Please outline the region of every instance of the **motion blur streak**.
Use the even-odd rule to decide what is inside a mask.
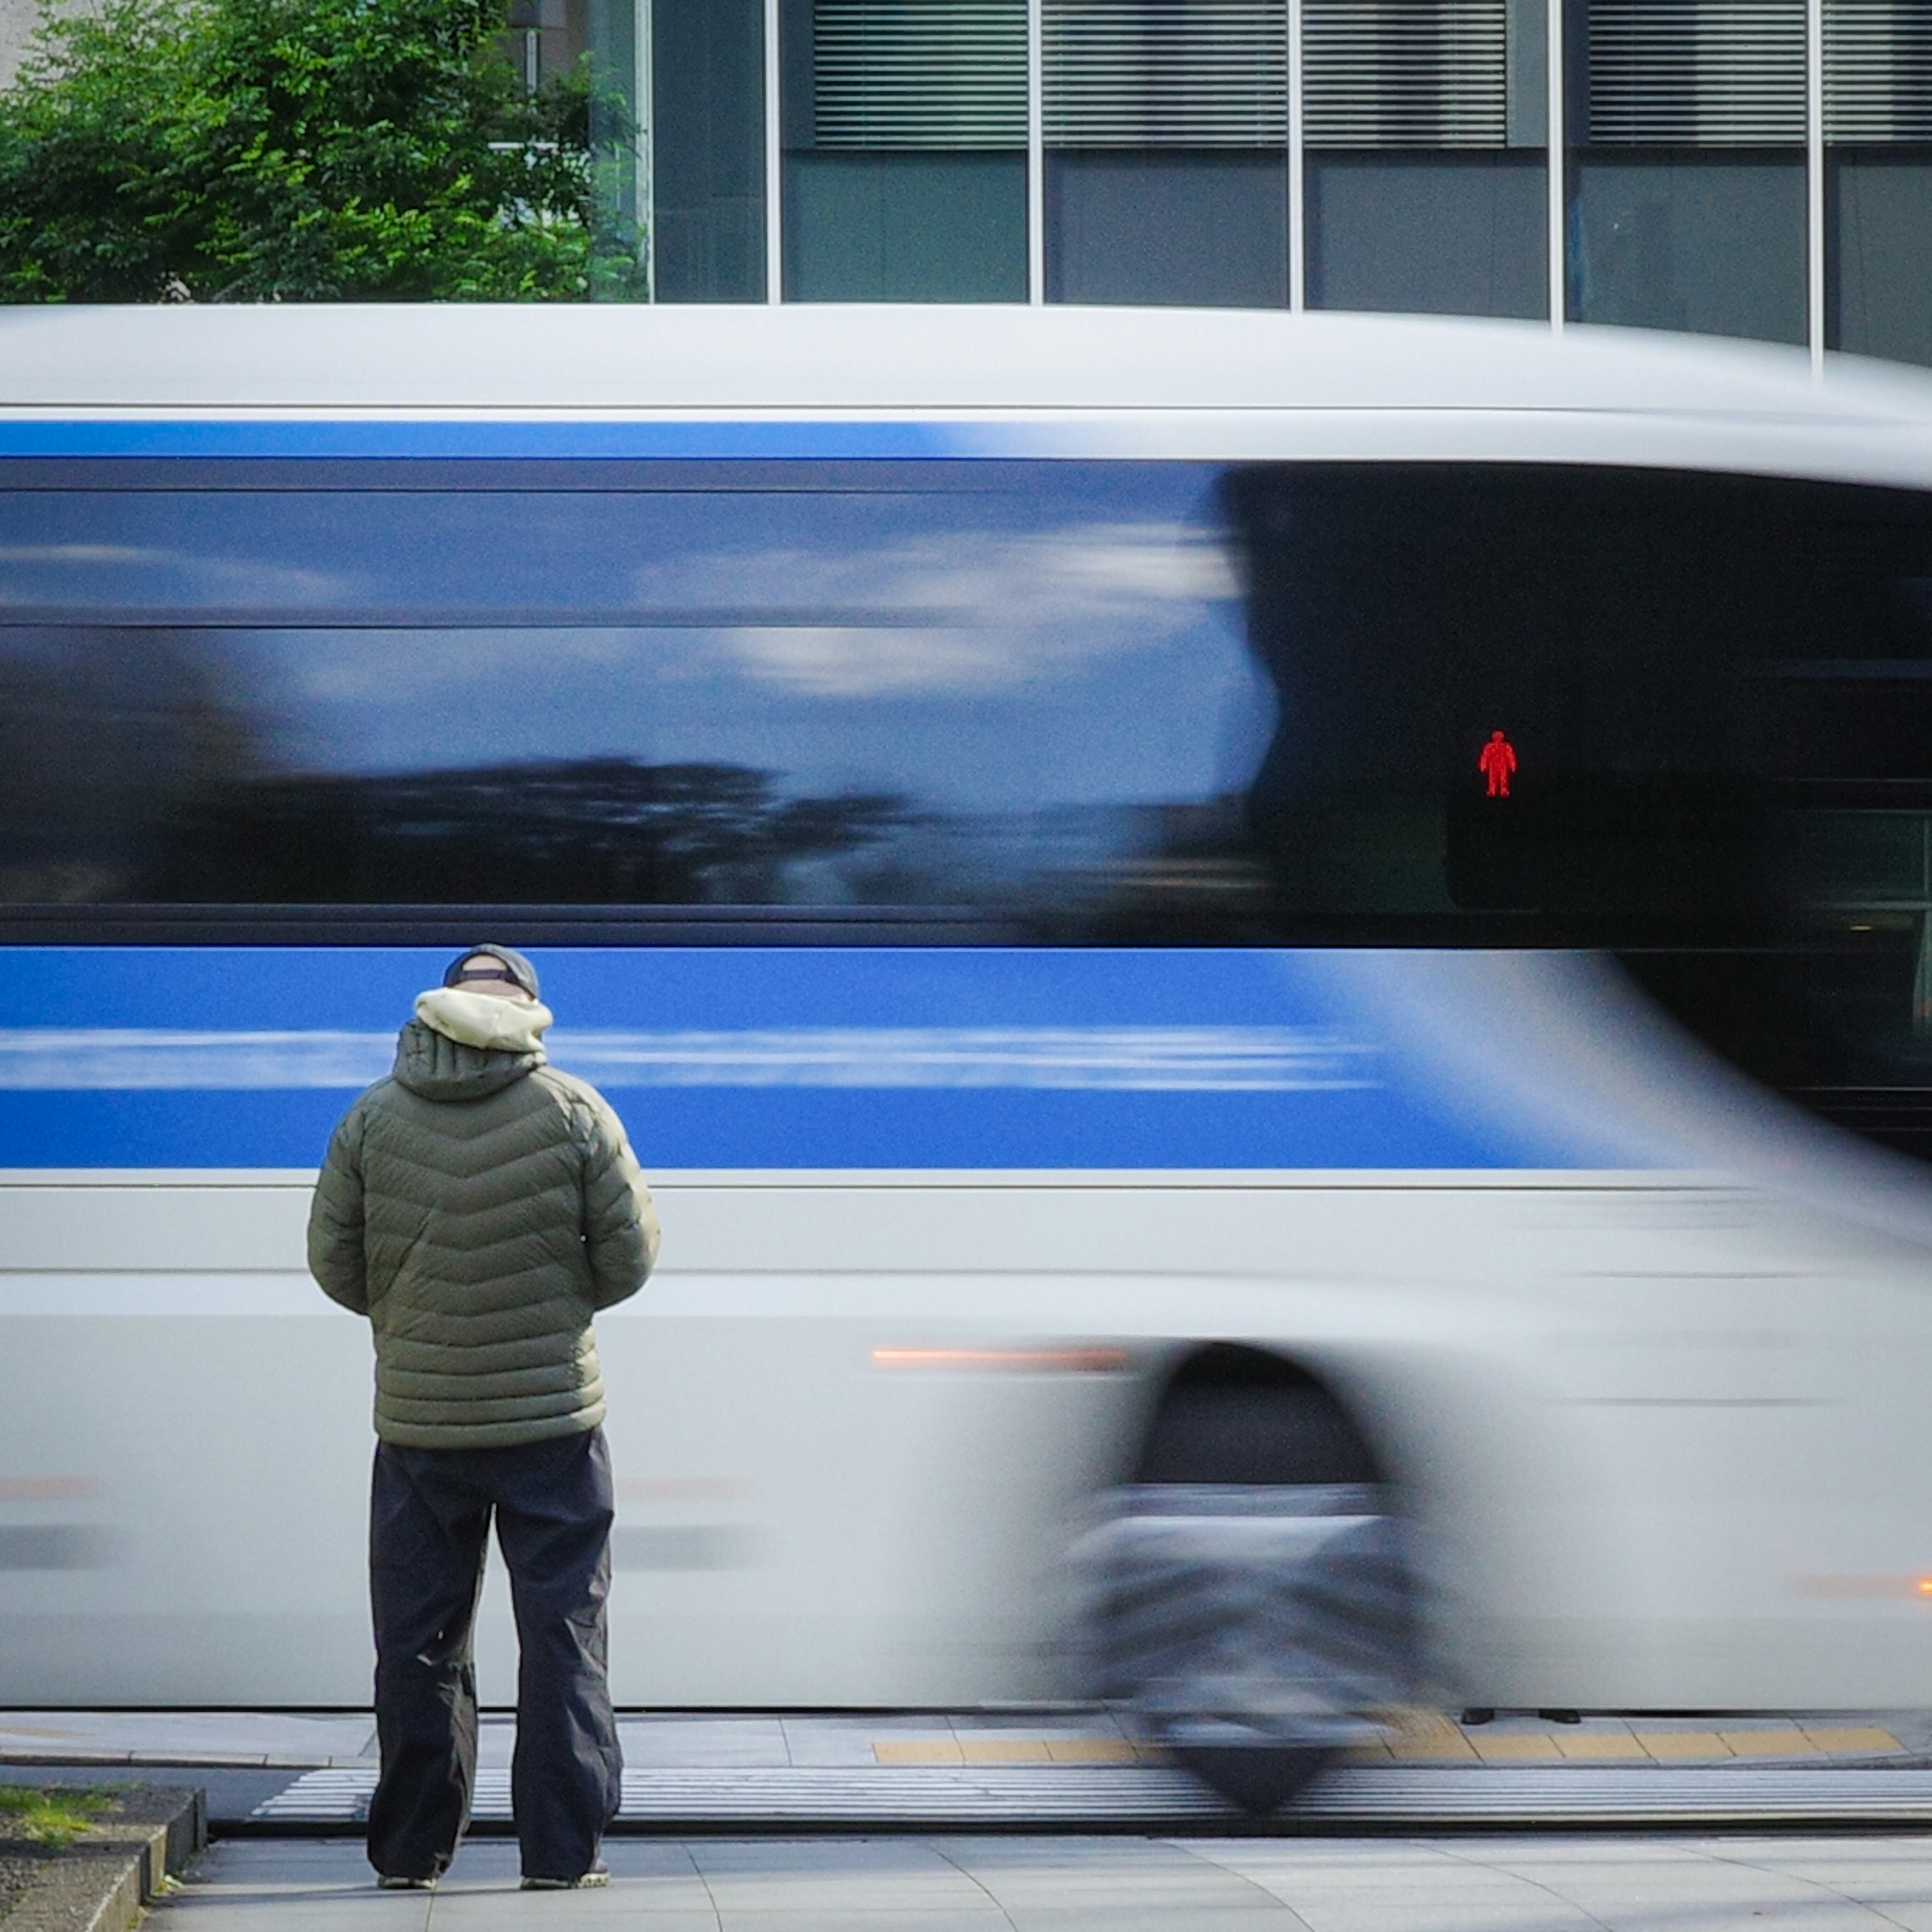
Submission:
[[[1318,1028],[1181,1025],[1157,1028],[811,1028],[789,1030],[557,1032],[550,1046],[584,1077],[616,1086],[934,1088],[1006,1087],[1170,1091],[1283,1091],[1364,1089],[1377,1084],[1367,1070],[1370,1049]],[[362,1088],[385,1076],[395,1051],[390,1033],[34,1028],[0,1030],[0,1090],[229,1090]]]
[[[1102,1348],[1055,1349],[880,1348],[872,1352],[874,1365],[887,1369],[969,1369],[1030,1370],[1044,1372],[1117,1374],[1127,1372],[1132,1364],[1125,1350]]]
[[[98,1486],[94,1479],[86,1475],[52,1475],[0,1478],[0,1503],[48,1502],[82,1499],[94,1495]]]
[[[1804,1575],[1795,1580],[1795,1594],[1803,1598],[1847,1600],[1913,1598],[1932,1600],[1932,1576],[1833,1575]]]

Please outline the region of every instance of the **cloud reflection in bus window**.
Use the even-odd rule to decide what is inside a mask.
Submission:
[[[1273,730],[1274,696],[1250,656],[1210,468],[1066,465],[1033,472],[1024,487],[588,492],[124,493],[97,507],[110,526],[80,542],[52,509],[5,580],[10,602],[45,600],[53,616],[112,612],[124,655],[165,628],[232,717],[246,751],[205,772],[181,766],[87,896],[282,900],[466,900],[1118,905],[1145,896],[1155,871],[1195,874],[1242,842],[1241,798]]]

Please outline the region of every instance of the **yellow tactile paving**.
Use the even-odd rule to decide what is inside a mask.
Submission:
[[[956,1740],[938,1741],[876,1741],[872,1746],[876,1762],[904,1765],[958,1764],[963,1762],[960,1745]]]
[[[1807,1726],[1805,1732],[1814,1748],[1828,1753],[1869,1754],[1904,1751],[1904,1747],[1891,1732],[1881,1727],[1825,1728]]]
[[[1004,1737],[944,1739],[876,1741],[872,1746],[875,1762],[897,1765],[1020,1764],[1048,1762],[1084,1763],[1128,1763],[1160,1761],[1160,1754],[1120,1738],[1052,1738]]]
[[[1462,1726],[1441,1712],[1406,1708],[1384,1714],[1385,1740],[1354,1747],[1346,1754],[1352,1763],[1417,1763],[1726,1760],[1902,1753],[1905,1748],[1889,1730],[1877,1726],[1762,1726],[1718,1730],[1631,1731],[1561,1728],[1534,1731]],[[1160,1748],[1117,1736],[1043,1738],[982,1735],[946,1738],[880,1740],[872,1745],[876,1762],[895,1765],[1156,1763],[1166,1761]]]
[[[1471,1741],[1477,1756],[1485,1761],[1516,1762],[1541,1760],[1554,1761],[1562,1756],[1553,1738],[1544,1734],[1505,1732],[1487,1735],[1479,1734]]]
[[[1568,1735],[1558,1732],[1553,1739],[1560,1754],[1566,1759],[1601,1760],[1642,1759],[1649,1755],[1637,1738],[1627,1732],[1580,1732]]]
[[[1090,1763],[1138,1762],[1143,1755],[1130,1741],[1118,1738],[1093,1738],[1052,1739],[1047,1741],[1046,1750],[1050,1760],[1058,1762]]]
[[[1461,1728],[1441,1713],[1406,1708],[1388,1716],[1387,1748],[1394,1759],[1406,1762],[1474,1759],[1477,1754]]]
[[[1722,1743],[1736,1756],[1786,1756],[1812,1754],[1816,1748],[1803,1731],[1795,1729],[1763,1729],[1721,1731],[1718,1735]]]
[[[1675,1731],[1672,1732],[1636,1733],[1637,1741],[1650,1756],[1660,1759],[1677,1759],[1696,1757],[1728,1758],[1731,1754],[1716,1732]]]

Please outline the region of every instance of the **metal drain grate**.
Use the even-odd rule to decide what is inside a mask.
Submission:
[[[1307,1828],[1670,1826],[1775,1826],[1866,1823],[1932,1826],[1932,1772],[1733,1769],[1662,1772],[1635,1767],[1624,1770],[1344,1768],[1305,1796],[1286,1822]],[[1236,1816],[1186,1774],[1162,1768],[1046,1766],[640,1770],[626,1773],[618,1827],[821,1826],[1193,1824]],[[374,1788],[374,1768],[356,1766],[310,1771],[253,1812],[254,1822],[302,1826],[361,1822]],[[472,1815],[481,1823],[508,1822],[511,1815],[508,1771],[478,1772]]]

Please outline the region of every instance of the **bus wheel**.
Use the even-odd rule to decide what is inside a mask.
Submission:
[[[1361,1727],[1362,1714],[1400,1701],[1408,1688],[1410,1610],[1406,1571],[1376,1459],[1337,1402],[1317,1382],[1281,1358],[1246,1348],[1204,1348],[1184,1365],[1162,1396],[1127,1487],[1114,1493],[1106,1524],[1089,1544],[1096,1584],[1092,1626],[1104,1694],[1124,1702],[1176,1760],[1232,1803],[1256,1815],[1271,1812],[1300,1791]]]
[[[1262,1744],[1232,1746],[1198,1745],[1172,1742],[1167,1748],[1175,1761],[1228,1802],[1254,1817],[1268,1816],[1292,1799],[1330,1762],[1336,1754],[1334,1747],[1294,1747]]]

